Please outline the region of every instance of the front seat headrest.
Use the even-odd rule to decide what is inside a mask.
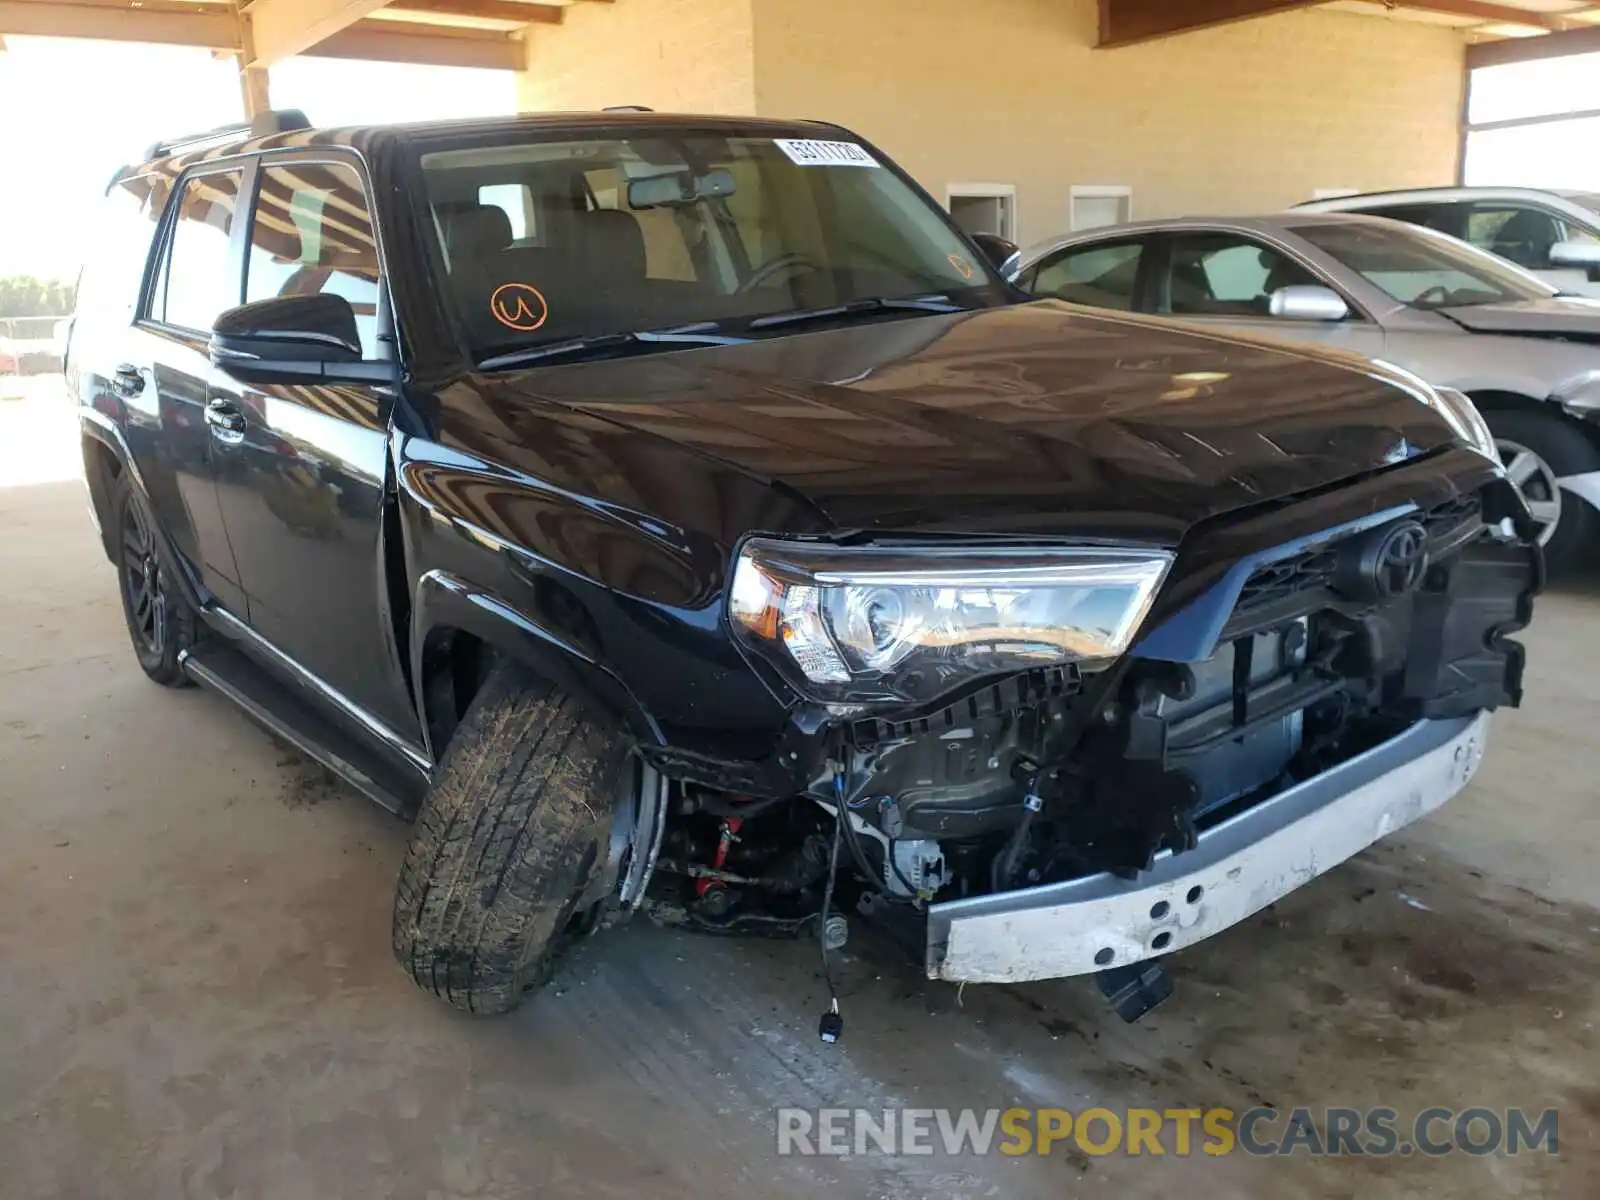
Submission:
[[[475,205],[442,214],[447,248],[453,263],[463,260],[480,260],[509,246],[512,240],[512,230],[509,218],[502,208],[490,205]]]
[[[647,261],[645,239],[637,220],[630,213],[619,210],[599,209],[584,214],[580,227],[583,240],[582,251],[591,271],[606,279],[640,281],[646,277]]]

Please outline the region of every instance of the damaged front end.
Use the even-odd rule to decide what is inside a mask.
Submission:
[[[1522,503],[1494,464],[1458,449],[1192,531],[1174,556],[1101,547],[1076,564],[1035,553],[1004,585],[971,574],[971,547],[921,622],[962,603],[961,589],[1020,589],[1043,580],[1069,591],[1020,605],[982,629],[984,655],[882,654],[864,699],[859,669],[909,621],[906,611],[860,612],[871,590],[775,605],[771,595],[734,594],[735,618],[786,651],[810,697],[774,761],[729,795],[704,786],[684,789],[701,829],[691,909],[721,888],[720,917],[731,895],[784,892],[788,922],[798,927],[824,874],[834,814],[845,812],[845,848],[864,885],[863,910],[892,914],[903,931],[914,911],[928,975],[949,980],[1012,981],[1125,969],[1226,928],[1444,802],[1468,782],[1482,754],[1489,711],[1520,702],[1524,652],[1509,636],[1528,622],[1543,570]],[[793,588],[911,579],[904,546],[877,573],[830,558],[807,575],[767,572]],[[990,669],[996,654],[1043,655],[1049,645],[1056,660],[960,678],[963,662]],[[1095,588],[1073,596],[1063,581],[1086,562],[1098,565]],[[963,634],[933,626],[919,644],[947,651]],[[799,793],[815,803],[780,809],[777,797]]]

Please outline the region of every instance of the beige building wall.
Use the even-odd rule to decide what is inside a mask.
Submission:
[[[522,111],[594,109],[623,104],[640,104],[664,111],[752,114],[755,104],[752,0],[618,0],[614,3],[582,3],[570,5],[560,26],[530,25],[526,36],[527,68],[519,74],[519,106]]]
[[[1094,51],[1098,4],[1091,0],[755,0],[755,109],[760,114],[828,119],[852,127],[897,159],[941,201],[951,182],[1011,183],[1017,188],[1018,234],[1024,243],[1066,230],[1071,185],[1130,185],[1135,217],[1274,210],[1310,198],[1314,189],[1446,184],[1455,182],[1465,50],[1460,32],[1419,23],[1309,10],[1234,24],[1120,50]],[[616,0],[619,13],[638,0]]]

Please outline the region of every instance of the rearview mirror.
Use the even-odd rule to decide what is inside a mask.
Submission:
[[[337,295],[321,293],[278,297],[246,304],[227,310],[216,318],[209,345],[211,362],[235,377],[251,383],[341,383],[388,382],[394,378],[394,363],[363,360],[354,310],[348,301]]]
[[[1270,297],[1270,314],[1276,318],[1313,322],[1334,322],[1347,320],[1350,310],[1345,300],[1330,288],[1318,285],[1292,285],[1275,290]]]
[[[1600,267],[1600,242],[1566,241],[1555,244],[1551,249],[1549,256],[1552,264],[1556,266],[1589,269]]]
[[[733,175],[727,169],[714,169],[698,176],[692,176],[687,172],[677,172],[646,177],[629,182],[627,191],[629,208],[637,210],[659,207],[686,206],[705,199],[725,198],[734,194],[736,187]]]
[[[995,268],[1008,280],[1014,280],[1020,267],[1021,257],[1019,247],[1013,242],[997,234],[984,232],[970,234],[971,239]]]

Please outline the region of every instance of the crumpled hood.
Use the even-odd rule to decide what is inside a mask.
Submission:
[[[1576,297],[1561,297],[1552,299],[1448,307],[1437,310],[1473,332],[1552,336],[1568,335],[1585,340],[1600,340],[1600,299]]]
[[[1171,545],[1200,520],[1261,502],[1323,487],[1454,442],[1449,426],[1435,410],[1382,368],[1348,356],[1261,341],[1244,341],[1157,319],[1107,315],[1048,301],[960,314],[876,322],[737,345],[540,369],[492,379],[498,397],[538,399],[662,439],[803,496],[838,529],[1106,536]]]

